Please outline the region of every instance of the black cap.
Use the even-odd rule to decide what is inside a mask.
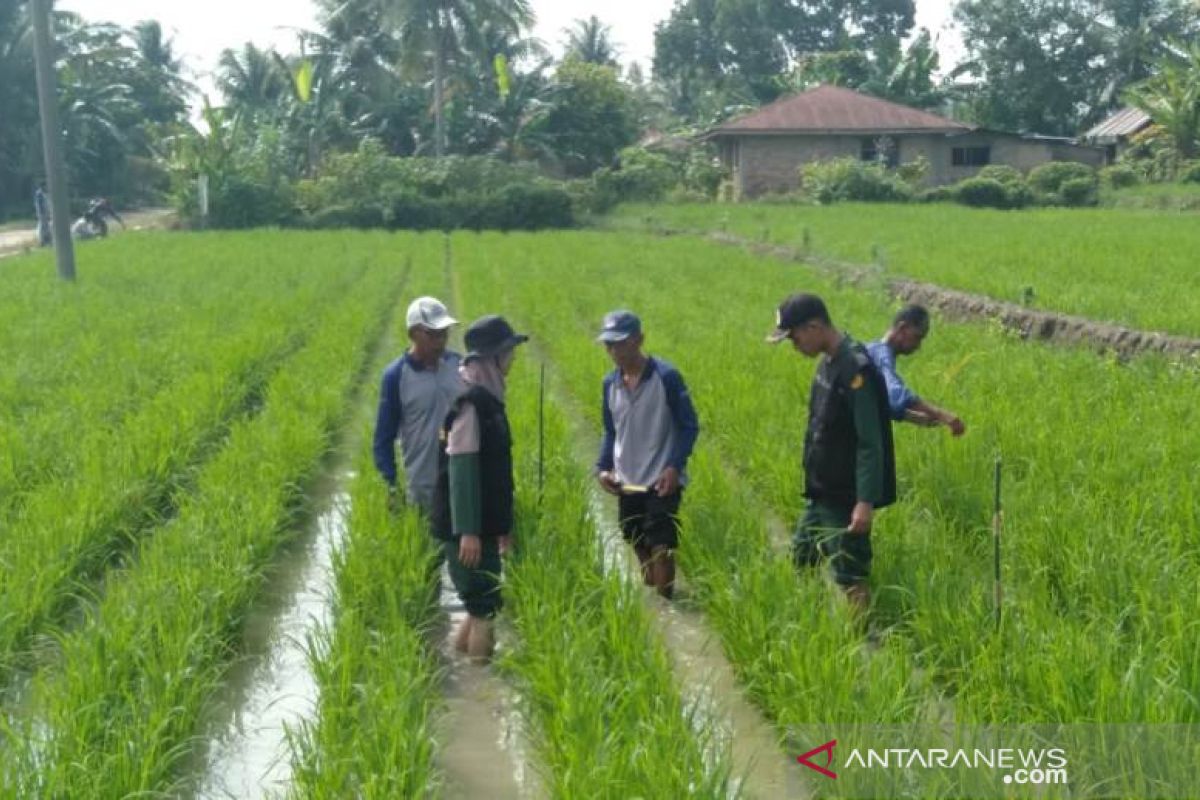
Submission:
[[[826,307],[822,299],[816,295],[805,293],[798,293],[790,296],[781,303],[777,311],[775,330],[767,338],[767,342],[776,343],[788,337],[790,331],[815,319],[830,324],[830,318]]]
[[[617,310],[606,314],[602,323],[602,329],[596,340],[607,343],[622,341],[641,332],[641,325],[640,320],[633,312],[626,310]]]
[[[528,340],[529,336],[516,333],[511,326],[503,317],[496,315],[488,315],[474,321],[466,330],[464,338],[468,351],[463,361],[469,361],[476,358],[486,358],[500,354]]]

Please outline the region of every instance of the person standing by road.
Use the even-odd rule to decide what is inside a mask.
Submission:
[[[787,338],[803,356],[820,359],[811,387],[808,425],[804,443],[805,495],[808,504],[793,536],[793,558],[798,570],[815,566],[828,558],[835,578],[856,610],[865,612],[871,599],[867,582],[872,559],[871,532],[876,512],[895,501],[896,491],[892,435],[884,383],[862,345],[834,327],[822,298],[812,294],[795,294],[784,300],[777,310],[776,327],[767,340],[775,344]]]
[[[455,636],[455,646],[478,663],[489,660],[494,648],[493,619],[502,606],[500,583],[502,568],[501,556],[509,549],[514,522],[514,485],[511,435],[506,410],[506,378],[515,359],[515,348],[529,338],[515,332],[505,318],[491,314],[474,321],[465,333],[467,352],[462,370],[467,389],[454,403],[443,426],[444,448],[440,457],[433,518],[433,533],[438,539],[454,586],[468,614]]]
[[[599,336],[616,368],[604,378],[602,406],[603,436],[596,468],[597,480],[605,491],[618,497],[619,521],[624,538],[632,544],[641,566],[644,583],[653,586],[662,597],[672,599],[675,575],[674,551],[678,548],[679,524],[678,513],[687,479],[686,466],[699,433],[699,424],[685,381],[671,363],[643,353],[644,338],[639,318],[630,311],[620,310],[605,315]]]
[[[398,439],[403,455],[405,483],[404,498],[427,515],[431,514],[437,477],[441,427],[454,401],[465,388],[459,373],[461,355],[447,348],[449,329],[458,322],[450,316],[444,304],[432,297],[418,297],[408,307],[406,317],[410,346],[403,355],[388,365],[383,374],[373,444],[373,455],[376,468],[388,485],[390,501],[395,505],[400,497],[395,446]]]
[[[39,246],[46,247],[52,243],[51,220],[51,213],[49,205],[49,199],[43,183],[39,182],[35,188],[34,201],[37,227],[36,228]]]
[[[956,438],[965,432],[965,425],[958,416],[919,397],[909,389],[896,370],[896,357],[916,353],[930,331],[930,318],[928,312],[923,306],[913,304],[904,307],[896,314],[888,331],[881,340],[867,345],[867,352],[885,382],[890,413],[893,419],[930,427],[945,425]]]

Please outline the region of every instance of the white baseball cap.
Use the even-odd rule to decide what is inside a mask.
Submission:
[[[444,304],[435,298],[424,296],[416,299],[407,307],[407,325],[409,329],[419,326],[432,330],[444,330],[459,322],[450,316]]]

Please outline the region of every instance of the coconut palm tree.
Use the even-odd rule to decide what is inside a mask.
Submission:
[[[611,36],[611,26],[602,23],[597,16],[593,15],[585,19],[577,19],[571,27],[563,30],[566,35],[564,59],[573,57],[586,62],[606,66],[617,67],[619,49],[613,42]]]
[[[220,54],[215,82],[229,106],[253,115],[275,110],[281,99],[287,96],[290,91],[290,77],[270,50],[263,50],[248,42],[238,51],[227,49]]]
[[[383,5],[384,19],[394,26],[396,38],[401,46],[401,66],[410,74],[419,74],[432,64],[433,112],[435,122],[434,151],[439,157],[445,150],[444,100],[448,65],[463,58],[465,52],[479,41],[486,25],[515,33],[532,24],[533,16],[528,0],[379,0]]]

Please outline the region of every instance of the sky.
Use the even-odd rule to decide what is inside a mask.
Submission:
[[[56,8],[77,12],[91,22],[110,21],[127,27],[143,19],[158,19],[168,36],[174,39],[175,51],[197,73],[194,77],[203,90],[213,92],[209,75],[223,49],[237,48],[249,40],[261,46],[274,46],[284,52],[296,50],[296,29],[316,29],[316,6],[308,0],[135,0],[58,0]],[[533,34],[544,41],[556,55],[561,53],[562,31],[576,20],[595,14],[611,28],[613,40],[619,45],[622,62],[639,61],[648,75],[653,53],[653,33],[655,25],[667,17],[676,0],[607,0],[603,4],[581,0],[530,0],[537,19]],[[950,67],[957,56],[957,36],[948,28],[953,0],[916,0],[916,23],[940,37],[943,68]]]

